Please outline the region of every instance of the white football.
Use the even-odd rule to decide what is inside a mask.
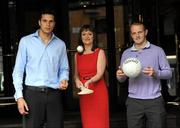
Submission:
[[[83,46],[79,45],[77,48],[77,51],[80,53],[82,53],[84,49],[83,50]]]
[[[138,76],[141,72],[141,67],[142,69],[140,61],[136,58],[128,58],[123,62],[122,69],[125,75],[131,78],[134,78]]]

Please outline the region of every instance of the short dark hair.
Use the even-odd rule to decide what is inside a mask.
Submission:
[[[53,7],[49,6],[45,6],[47,7],[42,8],[40,12],[39,19],[39,21],[42,17],[42,15],[47,14],[53,15],[56,22],[56,13]]]

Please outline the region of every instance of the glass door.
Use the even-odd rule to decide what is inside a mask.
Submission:
[[[71,76],[73,76],[74,70],[74,55],[76,51],[76,47],[78,46],[78,39],[80,27],[85,24],[89,24],[94,25],[97,36],[97,46],[105,50],[106,56],[108,62],[108,56],[107,56],[109,49],[107,44],[112,42],[107,42],[107,26],[106,11],[106,7],[104,6],[97,6],[99,7],[84,8],[72,10],[69,11],[69,18],[70,38],[70,43],[69,52],[68,52],[70,56],[70,64],[72,72]],[[115,28],[114,26],[115,36],[115,49],[112,49],[116,51],[116,61],[115,59],[117,66],[113,68],[117,68],[119,63],[121,50],[124,44],[124,31],[123,12],[123,6],[121,5],[116,5],[118,6],[114,6],[114,20]],[[73,79],[72,81],[73,91],[73,101],[75,101],[74,107],[76,108],[77,107],[78,109],[78,102],[79,98],[77,94],[77,93],[79,90],[75,88],[75,84]],[[109,74],[107,70],[105,74],[107,85],[110,86],[114,86],[109,83]],[[117,91],[117,98],[122,93],[120,92],[124,90],[118,88]]]

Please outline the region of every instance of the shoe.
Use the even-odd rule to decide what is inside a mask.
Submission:
[[[94,91],[83,86],[81,86],[80,89],[81,91],[77,94],[79,95],[92,94]]]

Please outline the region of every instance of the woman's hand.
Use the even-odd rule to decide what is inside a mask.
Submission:
[[[78,78],[76,81],[75,79],[76,88],[78,88],[79,89],[82,85],[83,87],[83,84]]]
[[[92,79],[88,79],[90,80],[87,80],[84,84],[85,87],[88,88],[89,88],[89,85],[93,82]]]

